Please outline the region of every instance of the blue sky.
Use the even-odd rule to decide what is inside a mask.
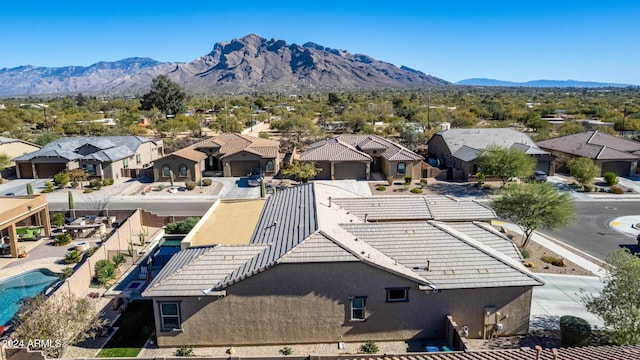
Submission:
[[[242,1],[149,1],[145,0],[113,1],[20,1],[4,2],[0,18],[0,68],[25,65],[44,66],[89,65],[99,61],[114,61],[129,57],[148,57],[161,61],[189,62],[211,51],[214,44],[254,33],[268,39],[274,38],[300,44],[310,41],[326,46],[363,54],[400,66],[404,65],[453,82],[472,77],[481,77],[515,81],[543,79],[595,81],[640,84],[640,25],[640,0],[596,1],[592,0],[484,1],[427,0],[405,1]]]

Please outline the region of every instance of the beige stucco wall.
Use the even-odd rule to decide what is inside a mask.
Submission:
[[[6,154],[10,159],[29,153],[36,151],[40,148],[39,147],[26,143],[19,141],[8,143],[4,143],[0,144],[0,153]],[[15,165],[14,162],[11,162],[10,165],[11,166]]]
[[[215,345],[221,346],[267,344],[283,345],[297,343],[379,340],[400,340],[412,338],[444,338],[446,314],[451,314],[458,325],[470,327],[470,337],[481,337],[484,306],[494,305],[503,316],[504,334],[522,334],[528,331],[531,296],[531,287],[497,288],[443,291],[439,293],[426,293],[418,289],[415,283],[359,262],[332,264],[281,264],[229,287],[226,297],[197,297],[181,299],[182,331],[160,331],[158,302],[176,300],[169,298],[154,300],[158,346],[166,347],[188,344],[196,346]],[[350,296],[366,296],[366,321],[350,321],[348,317]],[[409,287],[409,302],[386,303],[386,287]]]
[[[170,155],[160,159],[156,160],[153,167],[154,181],[159,182],[166,182],[170,181],[170,177],[166,176],[163,176],[163,166],[168,165],[173,172],[175,181],[182,181],[189,180],[196,181],[200,180],[202,176],[200,168],[204,169],[204,163],[200,166],[198,162],[174,155]],[[181,176],[179,171],[180,165],[185,165],[187,168],[187,173],[185,177]]]
[[[390,162],[383,159],[381,165],[383,173],[388,177],[391,177],[395,179],[403,179],[405,175],[397,175],[397,165],[399,162],[392,161]],[[418,160],[414,161],[403,161],[406,165],[405,170],[407,175],[411,175],[414,180],[419,180],[421,177],[421,161]]]
[[[222,159],[223,171],[223,176],[228,177],[232,176],[231,173],[231,167],[230,163],[234,161],[259,161],[262,169],[266,171],[266,163],[269,159],[274,161],[274,167],[275,171],[266,175],[278,173],[279,169],[279,158],[263,158],[258,155],[244,151],[238,153],[228,156]]]

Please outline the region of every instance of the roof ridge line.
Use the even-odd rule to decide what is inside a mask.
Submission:
[[[589,144],[591,144],[591,142],[598,132],[598,130],[594,130],[592,134],[589,138],[586,143]]]

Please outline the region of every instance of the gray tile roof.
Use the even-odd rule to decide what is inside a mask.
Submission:
[[[475,288],[505,286],[533,286],[542,284],[542,282],[525,269],[523,265],[476,240],[461,234],[441,223],[429,222],[396,222],[392,223],[348,224],[341,225],[360,240],[369,244],[435,285],[438,289]]]
[[[365,215],[368,221],[436,220],[441,221],[456,221],[487,220],[496,219],[496,214],[492,209],[478,202],[471,200],[462,200],[447,196],[431,195],[395,195],[393,196],[379,196],[352,198],[343,198],[331,199],[334,203],[364,221]]]
[[[128,147],[123,145],[119,145],[92,153],[87,155],[82,158],[85,159],[93,159],[97,160],[101,162],[111,162],[131,157],[135,154],[135,150],[133,151]]]
[[[465,145],[461,146],[456,152],[452,154],[452,156],[466,162],[469,162],[474,160],[484,151],[479,149],[475,149]]]
[[[303,152],[300,156],[300,161],[329,161],[333,162],[342,161],[372,161],[371,156],[357,149],[353,146],[343,142],[335,138],[333,139],[327,139],[313,144],[311,148]]]
[[[222,291],[232,284],[282,263],[323,263],[359,261],[414,281],[420,285],[434,284],[443,289],[541,285],[540,281],[523,267],[514,249],[502,235],[483,224],[455,224],[450,226],[439,222],[416,221],[400,222],[393,216],[411,210],[415,216],[429,217],[436,213],[442,218],[459,218],[472,215],[496,217],[492,210],[472,201],[460,201],[444,196],[414,196],[358,197],[326,184],[310,183],[284,190],[272,196],[267,200],[248,246],[217,246],[204,251],[200,248],[186,250],[176,255],[154,280],[144,296],[194,296],[203,290]],[[374,218],[394,221],[375,223],[361,222],[366,210]],[[232,261],[219,263],[221,257]],[[379,214],[370,209],[380,208]]]
[[[0,136],[0,144],[6,144],[16,142],[20,142],[31,145],[37,147],[41,147],[38,145],[24,140],[11,138],[5,137]]]
[[[172,257],[171,261],[164,267],[143,293],[146,296],[202,296],[209,290],[226,277],[229,273],[248,261],[265,249],[267,245],[219,245],[215,246],[185,249]]]
[[[509,238],[502,234],[489,224],[482,222],[452,222],[447,224],[447,226],[465,234],[482,243],[519,262],[523,260],[522,256],[515,243]]]
[[[512,129],[506,128],[470,128],[468,129],[453,129],[443,130],[437,133],[436,136],[441,136],[447,145],[451,154],[454,154],[463,146],[478,150],[484,150],[491,145],[495,145],[508,148],[516,144],[522,144],[527,146],[525,150],[527,154],[534,155],[547,154],[547,152],[539,148],[528,135]]]
[[[640,157],[632,153],[640,151],[640,142],[631,141],[597,131],[588,131],[580,133],[546,140],[538,142],[538,146],[553,151],[557,151],[577,156],[586,157],[593,159],[604,160],[634,160]]]
[[[153,141],[144,137],[134,136],[112,136],[90,137],[85,136],[83,137],[67,137],[59,139],[34,152],[17,157],[13,160],[20,161],[30,161],[39,157],[58,157],[68,160],[78,160],[86,157],[75,151],[81,147],[87,145],[106,152],[101,154],[97,154],[95,157],[91,157],[92,154],[87,155],[86,159],[94,159],[102,161],[114,161],[109,159],[113,157],[116,161],[125,157],[120,157],[126,153],[134,154],[142,143]],[[120,148],[116,150],[106,151],[117,147]]]

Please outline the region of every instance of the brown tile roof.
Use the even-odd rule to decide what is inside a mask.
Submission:
[[[207,158],[207,155],[199,151],[195,150],[192,145],[188,147],[184,148],[176,151],[164,157],[172,156],[173,155],[181,157],[196,162],[198,162]]]
[[[372,161],[372,158],[367,154],[358,150],[353,146],[334,138],[335,139],[327,139],[313,144],[309,150],[303,152],[300,156],[300,161]]]
[[[540,356],[537,357],[537,349],[526,348],[514,350],[492,350],[460,352],[418,353],[389,355],[347,355],[334,357],[335,359],[346,360],[388,360],[392,359],[397,360],[508,360],[620,360],[629,360],[640,359],[640,346],[602,346],[598,347],[587,347],[565,348],[556,349],[557,355],[554,357],[553,349],[545,349],[540,352]]]
[[[192,145],[195,148],[217,148],[222,158],[244,151],[250,152],[266,158],[273,158],[277,157],[280,143],[277,141],[233,133],[227,133],[213,137]]]
[[[303,155],[311,154],[311,150],[317,149],[319,147],[331,146],[336,143],[349,145],[355,150],[361,153],[364,150],[381,150],[380,156],[389,161],[406,161],[423,160],[423,157],[400,145],[377,135],[359,134],[344,134],[338,136],[333,139],[329,139],[314,143],[310,147]],[[319,157],[324,154],[319,152],[317,158],[307,161],[327,161],[330,159]],[[351,161],[355,160],[353,151],[347,159],[341,161]],[[335,155],[335,151],[326,150],[326,156]]]
[[[634,160],[640,157],[637,153],[640,151],[640,143],[624,139],[594,130],[541,141],[537,143],[539,147],[554,151],[600,160]]]

